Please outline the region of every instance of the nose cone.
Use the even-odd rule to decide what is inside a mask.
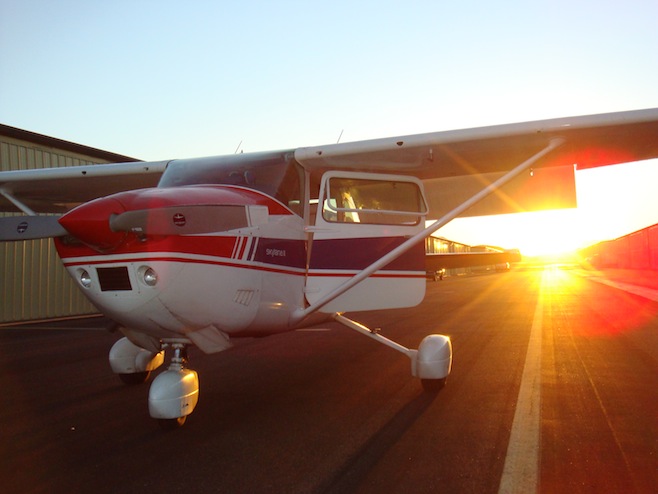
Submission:
[[[103,253],[115,250],[125,240],[126,232],[113,232],[110,228],[110,219],[113,215],[125,212],[123,205],[117,200],[110,197],[105,197],[83,204],[71,210],[59,219],[59,223],[73,236],[89,247]]]

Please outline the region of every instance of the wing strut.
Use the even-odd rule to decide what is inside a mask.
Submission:
[[[0,194],[20,210],[27,215],[32,216],[36,216],[36,213],[30,208],[11,195],[10,193],[5,190],[0,188]]]
[[[563,144],[565,140],[561,138],[553,138],[546,147],[493,182],[431,225],[407,240],[402,244],[377,260],[347,281],[330,292],[313,304],[304,309],[298,310],[292,317],[293,322],[297,323],[324,306],[388,264],[418,243],[422,241],[454,219],[476,203],[497,190],[505,184],[529,168],[540,159]]]

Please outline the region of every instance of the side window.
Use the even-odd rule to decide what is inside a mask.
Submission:
[[[426,208],[420,188],[415,182],[400,180],[384,180],[360,178],[331,177],[326,184],[322,205],[322,214],[325,221],[343,223],[381,224],[402,225],[417,225],[426,213]]]

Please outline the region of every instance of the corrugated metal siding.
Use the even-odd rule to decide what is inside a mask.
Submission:
[[[77,288],[63,267],[57,255],[51,239],[29,241],[0,243],[0,323],[53,318],[97,313],[97,311],[87,300]],[[85,165],[106,162],[90,157],[42,146],[0,135],[0,169],[4,171],[11,170],[22,170],[36,168]]]
[[[658,270],[658,225],[653,225],[644,229],[626,235],[613,240],[605,241],[588,247],[580,251],[582,257],[587,258],[595,268],[610,268],[652,270]]]

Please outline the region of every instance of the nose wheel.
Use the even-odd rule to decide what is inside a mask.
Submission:
[[[174,429],[182,426],[193,411],[198,401],[199,389],[198,374],[193,370],[185,368],[187,361],[186,343],[175,342],[170,344],[173,349],[173,356],[167,370],[157,376],[151,385],[148,400],[150,417],[156,418],[163,429]]]

